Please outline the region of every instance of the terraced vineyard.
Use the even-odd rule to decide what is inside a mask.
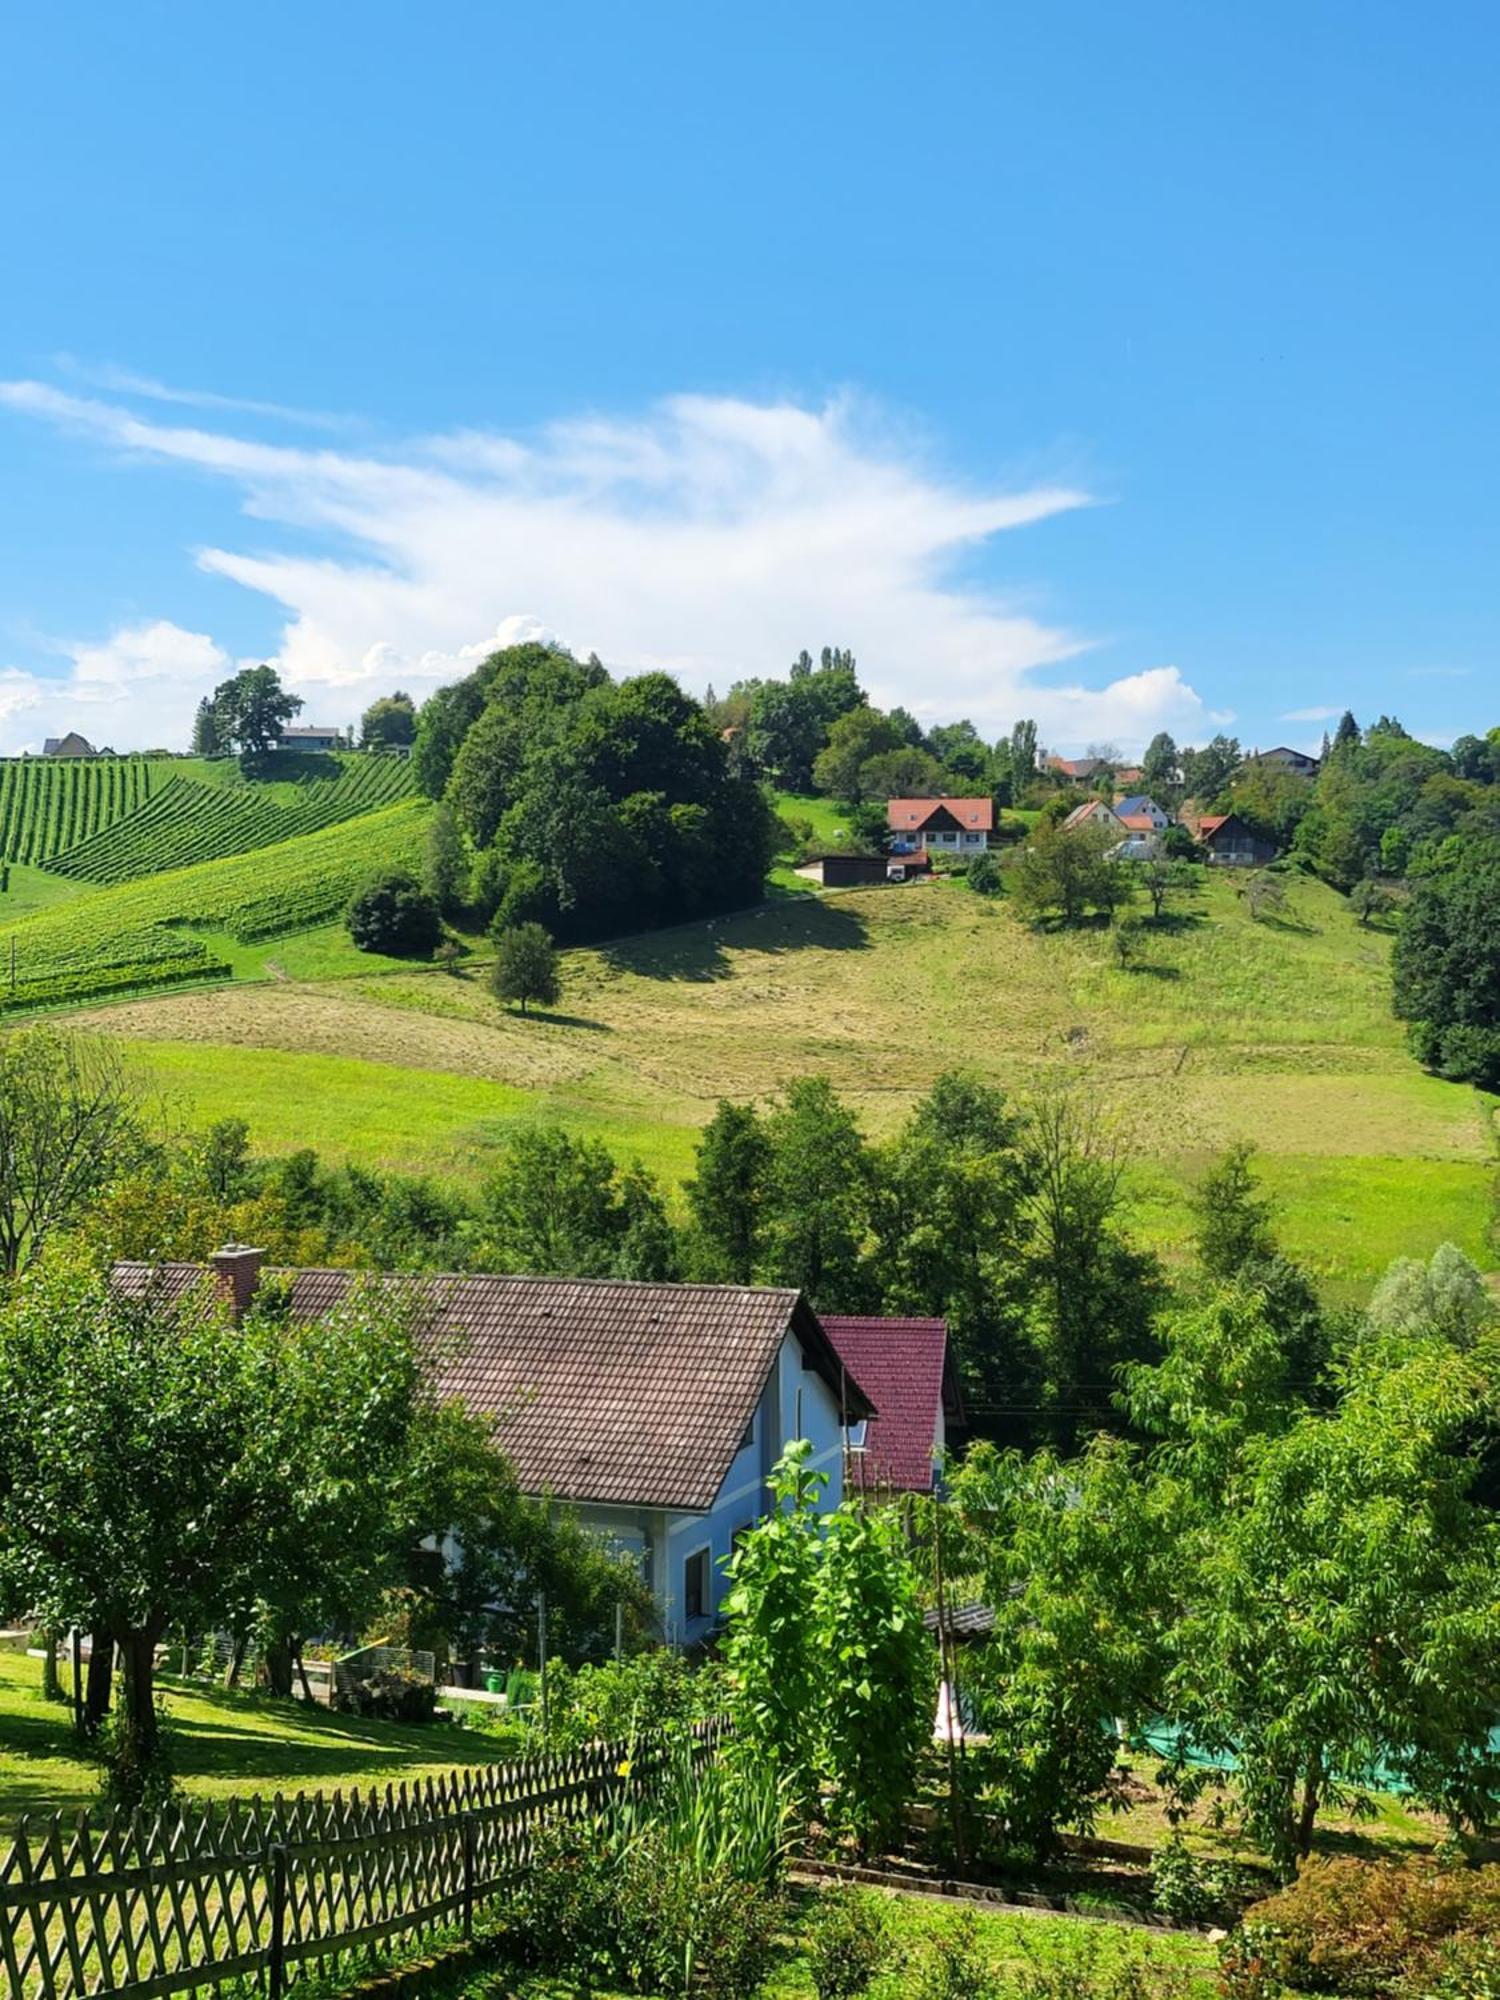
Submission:
[[[174,775],[130,812],[55,855],[47,864],[51,873],[106,886],[260,849],[343,822],[413,794],[409,767],[399,759],[363,756],[347,759],[337,777],[304,780],[290,803],[258,786],[228,788]]]
[[[0,931],[0,1012],[225,976],[230,968],[210,946],[190,931],[222,932],[242,944],[315,926],[337,917],[357,885],[374,865],[416,866],[427,809],[417,800],[406,800],[288,841],[107,888],[29,916]]]
[[[10,759],[0,762],[0,857],[15,862],[50,866],[54,857],[96,838],[146,806],[161,782],[161,766],[141,757],[77,759]]]

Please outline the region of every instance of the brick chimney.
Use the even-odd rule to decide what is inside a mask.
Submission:
[[[236,1322],[243,1318],[254,1297],[265,1256],[264,1250],[231,1243],[212,1254],[209,1261],[213,1271],[217,1294],[229,1307]]]

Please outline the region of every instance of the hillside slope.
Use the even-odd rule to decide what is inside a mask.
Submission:
[[[266,847],[337,824],[414,794],[408,765],[393,758],[352,757],[336,762],[323,782],[231,786],[175,775],[130,812],[55,855],[47,864],[53,873],[105,886]]]
[[[0,760],[0,858],[15,863],[41,865],[141,809],[168,780],[171,768],[163,760],[132,756],[115,758],[61,759],[17,758]]]
[[[674,1182],[689,1169],[694,1135],[720,1095],[755,1097],[808,1070],[829,1073],[877,1136],[892,1131],[939,1070],[962,1066],[1019,1091],[1047,1071],[1075,1076],[1127,1124],[1135,1151],[1133,1183],[1142,1230],[1171,1248],[1188,1233],[1183,1195],[1213,1151],[1242,1135],[1258,1142],[1293,1245],[1333,1282],[1362,1287],[1392,1256],[1452,1237],[1491,1265],[1492,1101],[1422,1074],[1408,1058],[1388,1004],[1387,938],[1357,926],[1343,900],[1313,881],[1293,882],[1288,924],[1252,923],[1229,881],[1212,879],[1199,918],[1151,935],[1142,963],[1122,971],[1106,934],[1038,935],[953,882],[783,900],[742,916],[569,954],[559,1015],[525,1020],[502,1014],[477,978],[413,973],[224,991],[114,1008],[95,1017],[203,1117],[243,1112],[262,1145],[318,1144],[332,1154],[462,1176],[481,1172],[515,1124],[552,1116],[639,1155]]]
[[[377,865],[413,866],[418,857],[427,807],[411,799],[275,845],[95,890],[0,926],[0,1011],[11,1011],[143,987],[165,986],[228,975],[232,957],[214,935],[239,943],[296,932],[328,921],[341,911],[357,883]]]

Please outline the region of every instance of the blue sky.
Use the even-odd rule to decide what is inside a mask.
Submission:
[[[345,721],[395,683],[423,694],[501,637],[541,628],[624,669],[665,664],[693,686],[781,668],[800,645],[851,644],[877,696],[997,731],[1025,712],[1058,749],[1231,727],[1248,743],[1317,743],[1323,710],[1390,711],[1437,739],[1499,721],[1496,589],[1499,14],[1483,5],[852,5],[288,5],[131,5],[10,8],[0,90],[0,750],[71,725],[114,744],[182,741],[197,696],[240,659],[278,658],[316,721]]]

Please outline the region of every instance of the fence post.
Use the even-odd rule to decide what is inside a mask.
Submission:
[[[285,1982],[285,1919],[287,1895],[287,1853],[284,1845],[278,1842],[271,1845],[268,1852],[270,1868],[270,1939],[268,1951],[268,2000],[282,2000]]]
[[[475,1870],[477,1821],[473,1812],[466,1812],[462,1817],[463,1901],[463,1934],[466,1941],[472,1940],[475,1890]]]

